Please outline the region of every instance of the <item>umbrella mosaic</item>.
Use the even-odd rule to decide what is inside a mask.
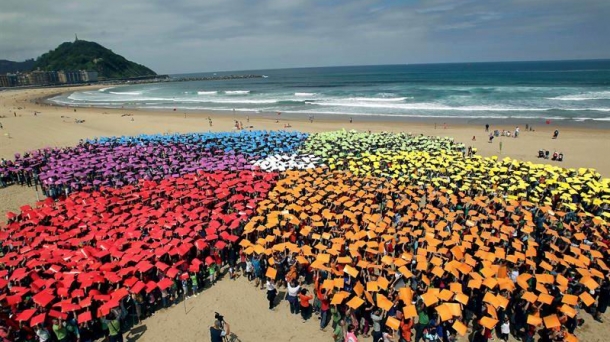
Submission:
[[[464,145],[445,138],[383,133],[373,134],[342,131],[310,135],[290,132],[241,132],[101,138],[84,142],[75,147],[32,152],[0,166],[0,172],[24,183],[39,180],[50,196],[73,192],[55,203],[51,198],[7,215],[8,224],[0,226],[0,304],[15,315],[8,321],[32,327],[56,317],[73,317],[79,322],[93,321],[107,314],[128,295],[161,292],[223,260],[220,255],[241,253],[260,262],[267,277],[283,281],[301,275],[315,280],[316,288],[323,289],[345,318],[382,309],[384,325],[398,332],[408,319],[425,314],[457,335],[466,335],[468,325],[495,330],[510,311],[522,329],[538,329],[567,341],[577,341],[574,332],[581,309],[596,313],[607,294],[610,305],[608,210],[610,202],[610,182],[591,169],[569,169],[505,159],[464,156]]]
[[[160,135],[142,135],[133,137],[127,136],[120,137],[100,138],[87,141],[91,143],[117,145],[125,145],[141,144],[145,145],[170,144],[185,144],[198,146],[202,149],[212,151],[220,150],[226,152],[232,151],[236,153],[259,156],[264,157],[275,154],[287,154],[295,152],[309,135],[305,133],[290,131],[240,131],[238,132],[218,132]]]
[[[140,179],[159,180],[168,177],[175,177],[201,170],[207,171],[222,170],[250,170],[257,159],[271,157],[280,154],[292,154],[307,136],[306,134],[280,131],[276,132],[255,131],[253,132],[189,134],[181,135],[148,135],[132,137],[102,138],[81,143],[77,147],[58,149],[47,149],[16,156],[16,160],[0,167],[0,174],[9,174],[11,178],[18,180],[29,179],[29,183],[39,181],[46,195],[55,198],[60,195],[90,187],[95,189],[104,186],[120,187],[127,184],[133,184]]]
[[[429,184],[440,189],[481,192],[488,195],[504,196],[512,200],[522,199],[543,205],[556,205],[562,209],[575,211],[579,208],[584,208],[591,213],[609,218],[608,212],[604,210],[610,203],[610,179],[604,179],[592,169],[566,169],[550,165],[536,164],[506,158],[499,160],[495,157],[487,158],[479,156],[465,158],[459,153],[398,152],[390,154],[374,154],[364,153],[362,156],[327,160],[331,170],[349,170],[358,175],[368,174],[380,177],[390,177],[406,183],[422,186]]]
[[[296,170],[309,169],[324,166],[321,162],[321,158],[314,155],[301,155],[293,154],[291,155],[274,155],[254,161],[253,164],[254,169],[258,169],[266,171],[277,171]]]
[[[464,144],[454,142],[451,138],[432,137],[420,135],[414,135],[402,133],[379,133],[373,134],[354,131],[348,131],[343,130],[337,131],[312,134],[304,143],[300,153],[312,154],[319,156],[325,159],[330,158],[340,158],[350,156],[359,156],[365,153],[383,153],[401,151],[425,151],[429,152],[446,151],[461,151],[465,149]]]
[[[9,215],[9,224],[1,226],[0,235],[4,254],[1,258],[0,300],[3,306],[18,314],[17,321],[33,327],[38,321],[31,321],[43,314],[43,321],[55,317],[67,318],[67,313],[74,313],[85,321],[104,316],[112,309],[118,306],[121,299],[131,294],[152,292],[165,289],[180,277],[201,271],[202,265],[214,263],[213,255],[219,251],[234,248],[243,227],[255,212],[257,203],[264,199],[278,177],[276,173],[242,171],[234,173],[219,171],[212,173],[200,172],[195,175],[163,180],[159,182],[142,181],[135,186],[127,186],[120,189],[103,188],[98,192],[77,192],[60,202],[44,201],[37,208],[23,207],[20,215]]]
[[[343,304],[356,311],[363,307],[377,307],[387,311],[399,309],[407,318],[414,317],[421,311],[427,311],[442,322],[452,321],[454,330],[463,335],[468,321],[462,314],[476,303],[482,308],[474,318],[478,323],[492,330],[509,306],[528,307],[525,311],[532,325],[554,330],[576,316],[577,308],[591,306],[595,301],[589,292],[608,284],[607,248],[608,234],[605,220],[582,213],[538,206],[528,201],[506,200],[480,193],[468,195],[458,190],[440,189],[430,186],[411,186],[398,181],[368,176],[357,176],[348,171],[325,172],[322,168],[299,172],[289,170],[269,194],[269,200],[259,203],[258,213],[245,228],[242,244],[246,253],[271,259],[269,265],[275,265],[287,256],[301,267],[310,267],[323,273],[321,287],[329,291],[333,304]],[[271,266],[270,276],[285,275],[288,271],[279,271]],[[566,341],[575,338],[573,334],[563,331]]]

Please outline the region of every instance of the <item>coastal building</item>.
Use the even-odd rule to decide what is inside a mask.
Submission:
[[[62,84],[73,84],[94,82],[98,82],[98,73],[95,71],[82,70],[76,71],[48,71],[36,70],[28,73],[21,73],[0,75],[0,87],[33,86],[40,86]]]
[[[8,74],[6,75],[0,75],[0,87],[4,88],[13,87],[10,83],[9,80]]]
[[[44,71],[37,70],[25,75],[28,77],[28,84],[31,85],[46,85],[50,84],[49,82],[49,78],[48,73]]]
[[[23,74],[19,73],[17,75],[17,86],[26,86],[30,85],[29,80],[29,78],[27,74]]]
[[[82,82],[96,82],[98,79],[98,73],[94,71],[90,71],[82,70],[80,71],[81,75],[81,78]]]

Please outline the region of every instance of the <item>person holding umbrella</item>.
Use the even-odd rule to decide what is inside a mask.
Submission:
[[[112,312],[107,315],[107,317],[102,319],[107,324],[109,331],[109,342],[123,342],[123,338],[121,330],[121,325],[119,319],[119,315],[114,312]]]
[[[54,332],[58,342],[66,342],[67,340],[68,333],[66,328],[65,327],[65,322],[60,318],[58,319],[53,319],[53,324],[52,328]]]

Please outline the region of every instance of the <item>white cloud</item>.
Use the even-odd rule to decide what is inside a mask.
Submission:
[[[75,32],[82,39],[96,41],[131,60],[144,64],[161,73],[169,73],[304,66],[403,63],[510,59],[568,58],[579,57],[600,58],[609,57],[610,32],[607,18],[610,14],[610,1],[604,0],[539,0],[535,1],[517,0],[435,0],[412,2],[396,0],[290,0],[180,0],[174,1],[152,0],[116,0],[75,2],[32,0],[1,0],[0,7],[0,58],[19,60],[38,56],[64,41],[72,40]]]

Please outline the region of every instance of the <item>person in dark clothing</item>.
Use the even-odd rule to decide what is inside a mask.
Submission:
[[[225,321],[224,324],[220,320],[216,320],[214,324],[210,329],[211,338],[211,342],[222,342],[224,337],[230,335],[230,328],[229,324]]]
[[[599,290],[598,302],[595,315],[595,320],[599,322],[603,322],[600,316],[605,313],[609,303],[610,303],[610,283],[606,277],[603,282]]]

